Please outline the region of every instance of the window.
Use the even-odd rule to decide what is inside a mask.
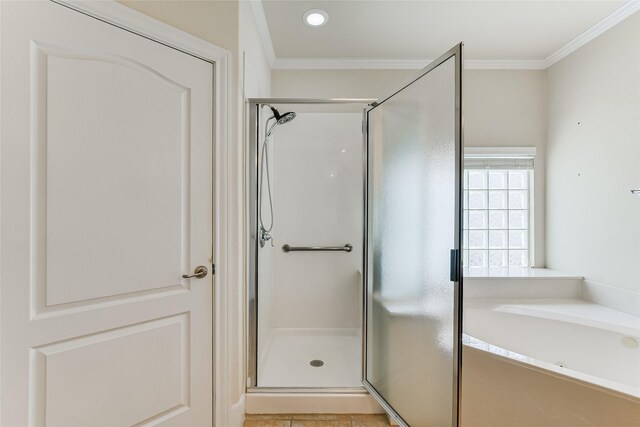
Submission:
[[[463,229],[463,266],[471,268],[495,269],[513,267],[530,267],[531,230],[533,157],[503,157],[469,156],[465,155]]]

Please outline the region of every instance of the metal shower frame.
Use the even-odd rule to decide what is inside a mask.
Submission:
[[[463,43],[459,43],[425,67],[394,92],[380,99],[342,98],[309,99],[289,98],[251,98],[246,100],[247,114],[246,128],[247,134],[246,171],[248,175],[246,194],[248,213],[246,220],[248,235],[250,239],[247,256],[248,292],[247,298],[248,324],[247,392],[316,393],[369,393],[375,397],[388,412],[392,414],[402,426],[409,426],[366,379],[367,303],[368,285],[367,281],[368,243],[367,239],[368,223],[368,113],[450,59],[455,57],[455,146],[456,160],[455,169],[456,181],[455,185],[456,213],[455,230],[451,271],[451,276],[454,288],[454,326],[453,374],[454,372],[452,425],[457,427],[459,423],[460,405],[460,380],[462,356],[462,319],[463,281],[461,257],[462,239],[462,201],[463,145],[462,81],[464,69]],[[362,316],[362,388],[269,388],[257,387],[257,311],[258,307],[257,290],[258,283],[257,198],[258,159],[260,111],[261,104],[361,104],[365,107],[363,111],[363,275]]]
[[[259,251],[258,234],[258,195],[259,159],[261,106],[266,105],[276,106],[285,104],[296,105],[361,105],[364,111],[369,106],[375,103],[377,99],[369,98],[250,98],[245,101],[246,107],[246,146],[246,174],[247,178],[245,203],[247,207],[246,227],[246,234],[249,238],[246,269],[248,286],[247,293],[247,312],[248,316],[247,333],[247,361],[246,365],[247,373],[247,393],[316,393],[341,394],[367,393],[364,387],[337,388],[325,387],[258,387],[257,382],[258,298],[258,255]],[[365,354],[364,349],[364,318],[362,327],[362,379],[364,379]],[[363,162],[366,162],[366,147],[363,145]],[[363,179],[363,185],[366,185],[366,164]],[[361,311],[364,317],[364,299]],[[364,200],[366,204],[366,194],[363,194]],[[363,227],[363,234],[367,231]]]

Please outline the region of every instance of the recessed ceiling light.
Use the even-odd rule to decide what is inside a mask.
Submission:
[[[323,10],[317,9],[311,9],[304,13],[303,18],[304,22],[308,25],[314,27],[321,26],[327,23],[329,18],[327,13]]]

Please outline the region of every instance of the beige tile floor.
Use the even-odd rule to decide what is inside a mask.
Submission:
[[[387,419],[386,415],[378,414],[271,414],[259,415],[247,414],[245,418],[244,427],[381,427],[390,425]]]

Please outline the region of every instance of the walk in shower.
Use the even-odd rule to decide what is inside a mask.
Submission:
[[[253,278],[257,286],[250,290],[250,321],[254,326],[249,346],[253,346],[249,361],[250,385],[271,388],[362,388],[362,302],[363,228],[363,161],[362,110],[371,100],[297,101],[290,105],[274,99],[250,104],[251,123],[255,124],[250,150],[253,170],[251,209],[253,249]]]
[[[403,426],[457,425],[458,409],[460,345],[462,170],[462,45],[457,45],[387,97],[377,100],[250,99],[247,103],[248,291],[247,409],[295,412],[310,402],[302,394],[312,392],[315,399],[335,400],[331,410],[314,407],[307,412],[364,412],[383,408]],[[363,402],[359,408],[344,402]],[[258,405],[270,398],[270,405]]]

